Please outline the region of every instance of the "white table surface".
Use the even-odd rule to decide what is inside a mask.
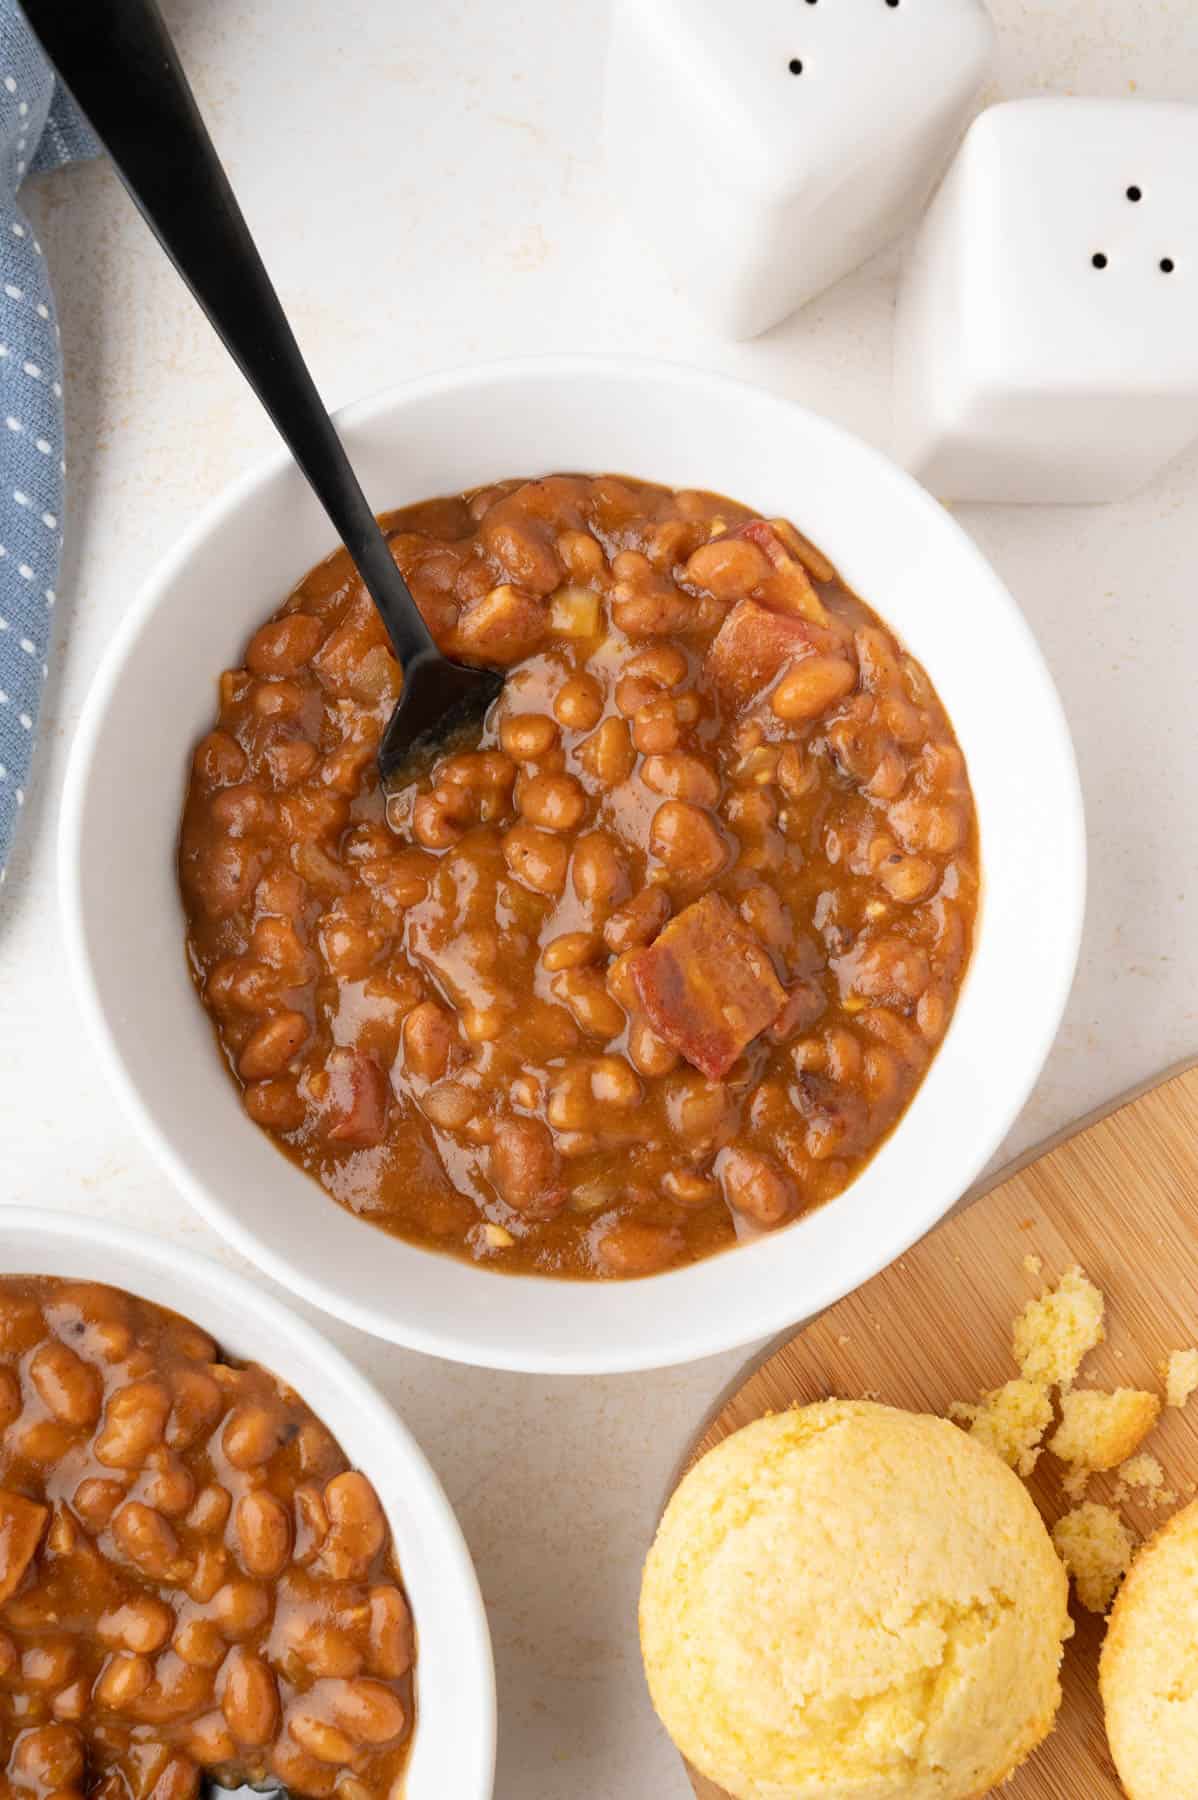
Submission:
[[[580,0],[169,0],[166,7],[218,143],[325,396],[336,405],[410,374],[529,349],[634,349],[717,367],[796,396],[884,446],[896,256],[889,253],[759,341],[735,346],[709,334],[622,226],[595,152],[605,6]],[[116,1110],[77,1021],[64,969],[56,908],[55,823],[66,752],[91,670],[128,597],[205,501],[272,444],[270,428],[104,166],[48,177],[30,199],[58,288],[67,365],[70,469],[69,540],[39,760],[0,912],[0,1121],[5,1200],[74,1209],[140,1226],[235,1261],[171,1191]],[[470,1371],[383,1346],[326,1320],[327,1329],[391,1395],[429,1452],[469,1536],[493,1626],[500,1690],[498,1800],[681,1800],[689,1790],[643,1692],[634,1620],[639,1568],[670,1473],[698,1421],[743,1360],[735,1354],[669,1373],[573,1382]],[[1080,970],[1060,1041],[1008,1148],[1021,1148],[1198,1047],[1196,668],[1198,664],[1198,454],[1189,455],[1134,501],[1100,510],[963,508],[961,516],[1023,604],[1062,689],[1078,746],[1090,822],[1090,908]],[[1190,0],[991,0],[1003,38],[996,96],[1053,90],[1198,99],[1198,13]]]

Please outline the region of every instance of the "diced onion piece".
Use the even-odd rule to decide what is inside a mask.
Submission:
[[[598,635],[601,623],[600,608],[600,596],[591,588],[566,584],[555,591],[550,598],[550,627],[556,634],[574,638],[586,638]]]
[[[577,1213],[588,1213],[600,1210],[610,1205],[620,1194],[622,1183],[609,1177],[599,1177],[579,1184],[570,1196],[569,1209]]]

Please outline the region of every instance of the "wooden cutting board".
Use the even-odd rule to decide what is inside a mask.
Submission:
[[[831,1396],[876,1399],[899,1407],[943,1414],[955,1398],[971,1401],[1015,1375],[1010,1324],[1031,1296],[1077,1262],[1107,1297],[1107,1340],[1083,1365],[1083,1385],[1161,1388],[1160,1366],[1171,1350],[1198,1344],[1198,1064],[1191,1064],[1090,1118],[990,1179],[961,1210],[892,1266],[765,1357],[725,1395],[692,1451],[686,1466],[735,1430],[769,1412]],[[1055,1732],[1001,1791],[1007,1800],[1118,1800],[1122,1793],[1107,1752],[1096,1677],[1104,1622],[1074,1606],[1077,1633],[1066,1649],[1062,1675],[1064,1698]],[[1167,1408],[1147,1442],[1182,1504],[1198,1489],[1198,1402],[1197,1395],[1185,1412]],[[1060,1491],[1056,1459],[1043,1455],[1029,1487],[1050,1526],[1071,1504]],[[1120,1509],[1135,1534],[1148,1536],[1168,1514],[1129,1500]],[[698,1800],[726,1800],[723,1791],[691,1770]],[[1086,1497],[1109,1501],[1115,1478],[1096,1476]],[[1039,1276],[1024,1263],[1031,1256],[1043,1263]]]

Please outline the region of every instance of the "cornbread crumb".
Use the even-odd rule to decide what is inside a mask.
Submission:
[[[1042,1260],[1038,1256],[1028,1253],[1023,1259],[1023,1269],[1034,1279],[1039,1277],[1043,1268]]]
[[[1079,1603],[1089,1611],[1100,1614],[1107,1611],[1117,1587],[1130,1565],[1133,1548],[1132,1539],[1119,1514],[1108,1506],[1093,1502],[1084,1502],[1058,1520],[1052,1531],[1053,1542],[1075,1584]]]
[[[1155,1457],[1148,1453],[1142,1453],[1124,1462],[1118,1471],[1121,1481],[1130,1488],[1158,1489],[1163,1486],[1164,1475],[1162,1467]]]
[[[1138,1554],[1113,1610],[1101,1658],[1099,1678],[1110,1748],[1124,1789],[1133,1800],[1182,1800],[1195,1793],[1195,1772],[1198,1768],[1198,1697],[1194,1686],[1198,1665],[1198,1505],[1191,1505],[1168,1521]]]
[[[1085,1465],[1068,1466],[1061,1479],[1061,1486],[1067,1497],[1074,1502],[1080,1500],[1084,1495],[1093,1471]]]
[[[1170,1355],[1165,1369],[1166,1391],[1166,1402],[1169,1407],[1184,1408],[1192,1395],[1198,1388],[1198,1349],[1191,1348],[1174,1351]]]
[[[1131,1457],[1156,1422],[1162,1405],[1158,1397],[1150,1392],[1121,1387],[1113,1392],[1074,1389],[1061,1397],[1061,1423],[1047,1444],[1050,1451],[1063,1461],[1092,1470],[1109,1470]]]
[[[1013,1340],[1015,1357],[1025,1380],[1047,1386],[1070,1387],[1086,1354],[1103,1340],[1105,1303],[1103,1295],[1075,1265],[1062,1276],[1057,1286],[1029,1303],[1014,1323]]]
[[[889,1800],[966,1800],[1002,1781],[1049,1731],[1059,1703],[1060,1648],[1069,1631],[1066,1576],[1026,1489],[998,1460],[945,1421],[864,1403],[833,1401],[804,1407],[740,1429],[705,1456],[686,1476],[669,1504],[647,1561],[640,1602],[641,1641],[652,1700],[668,1731],[690,1762],[737,1800],[830,1800],[833,1795]]]
[[[1039,1446],[1044,1433],[1052,1419],[1052,1404],[1048,1390],[1040,1384],[1016,1378],[985,1395],[979,1406],[955,1401],[949,1410],[952,1416],[967,1421],[970,1435],[993,1451],[1022,1477],[1030,1477],[1040,1453]]]
[[[1154,1508],[1176,1504],[1177,1494],[1164,1486],[1164,1472],[1158,1460],[1150,1453],[1141,1453],[1124,1462],[1118,1471],[1118,1479],[1114,1496],[1120,1503],[1135,1493],[1145,1505]]]

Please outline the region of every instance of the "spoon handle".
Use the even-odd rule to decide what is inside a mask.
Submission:
[[[22,0],[29,24],[96,133],[144,217],[264,406],[345,544],[383,618],[402,668],[417,656],[437,653],[432,637],[392,556],[312,379],[203,122],[187,78],[154,0],[89,0],[79,6],[59,0]]]

